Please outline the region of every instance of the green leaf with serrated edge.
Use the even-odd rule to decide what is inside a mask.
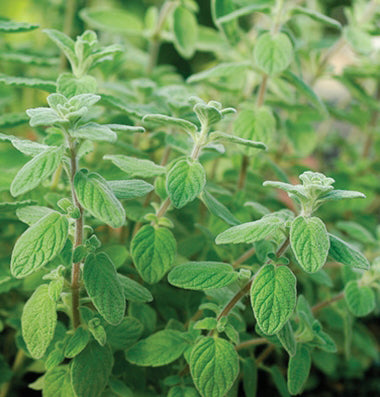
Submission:
[[[237,225],[241,222],[231,213],[229,209],[220,202],[212,195],[206,190],[201,193],[200,198],[202,201],[213,215],[218,217],[230,225]]]
[[[296,341],[293,329],[291,324],[289,320],[284,326],[276,335],[278,338],[281,344],[288,353],[290,356],[294,356],[296,352]]]
[[[123,155],[105,155],[103,159],[112,161],[114,165],[115,165],[128,175],[130,178],[137,177],[147,178],[161,175],[165,173],[165,168],[156,164],[149,160],[134,158],[136,157],[130,157]]]
[[[248,358],[243,360],[243,386],[245,394],[246,397],[256,397],[257,389],[257,366],[255,360],[252,358]]]
[[[158,282],[172,266],[173,264],[176,253],[176,241],[171,231],[162,227],[154,227],[150,225],[145,225],[139,230],[133,238],[131,244],[131,254],[137,270],[143,279],[145,281],[152,284]]]
[[[97,89],[97,82],[95,78],[91,76],[87,75],[80,77],[76,77],[70,73],[63,73],[58,77],[57,84],[57,92],[63,95],[68,98],[81,94],[92,93],[96,93]]]
[[[173,14],[173,25],[174,41],[174,45],[176,49],[180,54],[180,55],[186,59],[192,57],[195,51],[198,33],[198,29],[197,21],[194,15],[190,10],[183,6],[178,6],[175,10]]]
[[[116,325],[120,323],[124,316],[126,306],[123,288],[117,275],[115,267],[107,255],[102,252],[98,254],[91,254],[87,257],[84,265],[83,274],[84,283],[87,291],[95,307],[106,321],[111,324]]]
[[[311,358],[309,350],[303,345],[298,345],[297,350],[295,355],[289,359],[288,372],[288,390],[291,395],[295,395],[301,393],[304,385],[309,375],[310,370],[311,366]]]
[[[17,241],[13,249],[11,261],[11,272],[14,277],[19,278],[25,277],[36,271],[45,265],[55,257],[63,248],[68,236],[68,221],[66,217],[57,212],[52,212],[35,223],[22,234]]]
[[[369,262],[365,256],[355,248],[346,242],[335,236],[329,233],[330,244],[329,255],[335,260],[345,265],[351,266],[360,269],[369,269],[370,265]]]
[[[126,354],[126,359],[133,364],[140,366],[149,366],[156,367],[166,365],[174,361],[180,357],[188,346],[188,343],[182,332],[173,330],[162,330],[140,341],[128,350]]]
[[[38,25],[25,22],[18,22],[10,20],[4,18],[0,18],[0,33],[11,33],[28,32],[36,29],[40,26]]]
[[[370,287],[366,286],[362,286],[355,280],[348,282],[345,287],[344,292],[345,296],[345,300],[349,309],[354,315],[358,317],[362,317],[368,315],[375,307],[375,295],[373,291]]]
[[[250,148],[260,149],[263,150],[267,150],[267,146],[265,144],[261,142],[257,142],[238,137],[233,135],[220,132],[214,132],[210,134],[210,140],[215,141],[228,142],[246,146]]]
[[[73,137],[77,138],[86,139],[93,141],[98,141],[115,142],[117,139],[117,134],[113,131],[109,127],[92,122],[91,122],[77,128],[69,130],[69,134]]]
[[[50,148],[36,156],[22,167],[16,175],[12,182],[10,189],[12,195],[15,197],[25,193],[35,188],[52,174],[58,167],[63,155],[63,151],[61,147],[55,148]]]
[[[50,208],[41,206],[33,205],[31,206],[27,206],[19,208],[16,210],[16,214],[19,219],[30,226],[45,216],[55,211]]]
[[[175,386],[169,390],[168,397],[199,397],[199,395],[195,389],[191,387],[177,386]]]
[[[117,228],[123,226],[126,217],[124,209],[108,185],[106,180],[97,173],[88,173],[87,170],[82,170],[77,172],[74,179],[74,185],[77,196],[80,203],[91,215],[114,228]]]
[[[257,322],[260,328],[265,334],[270,335],[277,334],[290,318],[293,313],[296,303],[296,278],[290,269],[285,266],[274,267],[271,263],[261,268],[255,277],[250,291],[251,303]]]
[[[43,397],[75,397],[73,389],[71,384],[70,369],[68,365],[61,365],[50,370],[46,373],[44,377],[42,393]]]
[[[135,179],[137,180],[120,180],[106,181],[115,195],[119,199],[123,199],[130,200],[142,197],[149,193],[154,189],[153,185],[152,185],[142,180]]]
[[[183,159],[174,164],[174,165],[170,170],[167,176],[166,184],[168,193],[173,205],[177,208],[181,208],[193,200],[202,192],[206,182],[206,176],[203,166],[197,161],[192,161],[185,159]]]
[[[126,300],[139,303],[151,302],[153,299],[151,292],[136,281],[128,277],[118,274],[119,279],[124,291],[124,293]]]
[[[121,323],[115,326],[108,325],[106,326],[107,338],[108,342],[113,349],[120,350],[125,350],[131,346],[139,339],[143,332],[144,328],[143,324],[137,319],[129,316],[125,317]]]
[[[297,260],[303,270],[309,273],[314,273],[321,269],[325,263],[327,258],[330,246],[330,240],[324,223],[318,217],[309,217],[299,216],[291,223],[290,236],[290,244]]]
[[[44,33],[46,33],[52,41],[56,44],[69,60],[72,66],[75,66],[78,60],[75,51],[75,42],[68,36],[62,32],[54,29],[44,29]]]
[[[240,225],[232,227],[226,230],[217,236],[215,240],[216,244],[227,244],[231,243],[235,244],[242,243],[251,243],[257,241],[262,240],[268,236],[274,234],[279,228],[283,226],[284,222],[281,218],[274,216],[269,215],[264,217],[257,221],[252,222],[244,223]]]
[[[100,397],[108,382],[113,366],[113,356],[111,350],[107,345],[103,347],[98,344],[97,342],[93,341],[78,355],[73,359],[71,369],[71,380],[76,397]]]
[[[255,46],[253,55],[257,66],[265,73],[271,76],[278,74],[285,70],[289,65],[293,57],[293,46],[288,36],[283,33],[277,33],[273,34],[269,33],[264,33],[259,37]]]
[[[184,130],[192,135],[197,131],[197,126],[193,123],[184,119],[177,118],[160,114],[148,114],[143,117],[143,123],[150,123],[156,126],[167,128],[172,128]]]
[[[181,288],[196,290],[205,290],[224,287],[237,280],[238,274],[231,265],[219,262],[190,262],[176,266],[171,270],[168,276],[168,280],[172,285]]]
[[[34,78],[28,77],[11,76],[3,74],[0,74],[0,82],[10,86],[19,87],[24,87],[38,89],[49,92],[55,92],[56,88],[56,84],[54,81],[33,77]]]
[[[319,197],[317,202],[335,201],[338,200],[345,199],[366,198],[366,196],[362,193],[357,191],[343,190],[332,190],[324,195]]]
[[[296,88],[301,94],[305,96],[316,109],[320,110],[323,114],[327,114],[327,110],[325,105],[323,102],[313,90],[310,86],[305,83],[302,79],[290,71],[288,70],[283,73],[282,77]]]
[[[32,141],[24,139],[21,139],[17,137],[0,133],[0,141],[8,141],[18,150],[22,153],[29,156],[34,156],[39,154],[49,149],[49,146]]]
[[[48,290],[48,285],[44,284],[37,288],[33,294],[26,303],[24,307],[21,319],[22,331],[22,335],[28,349],[32,357],[36,359],[42,358],[53,338],[57,322],[56,306],[56,302],[49,297]]]
[[[238,355],[232,344],[221,338],[203,337],[192,349],[190,356],[189,364],[192,378],[195,385],[202,397],[221,397],[225,396],[232,386],[239,372],[239,364]]]
[[[72,358],[78,355],[87,345],[90,340],[90,333],[85,329],[81,326],[77,327],[73,333],[66,336],[67,340],[66,341],[64,352],[65,357]]]
[[[307,16],[314,20],[335,28],[337,29],[341,29],[342,27],[341,23],[338,21],[323,14],[322,14],[315,10],[306,8],[299,6],[297,6],[292,9],[292,13],[297,14],[299,14]]]

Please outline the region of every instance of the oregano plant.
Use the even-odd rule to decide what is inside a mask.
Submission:
[[[26,10],[20,16],[7,0],[0,16],[0,248],[0,397],[24,395],[50,397],[226,397],[274,395],[376,395],[379,353],[376,337],[380,283],[378,193],[379,50],[374,38],[378,31],[380,8],[378,0],[356,0],[344,7],[337,2],[266,0],[255,2],[244,0],[173,0],[122,2],[44,2],[29,0],[39,13]]]

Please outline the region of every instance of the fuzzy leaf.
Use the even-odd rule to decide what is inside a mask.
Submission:
[[[166,184],[170,199],[176,208],[181,208],[193,200],[202,192],[206,182],[206,177],[204,169],[198,161],[192,161],[184,159],[177,162],[170,170],[167,176]]]
[[[370,287],[366,286],[360,286],[357,280],[351,280],[345,287],[344,291],[345,295],[345,299],[349,309],[355,316],[360,317],[366,316],[368,314],[375,308],[375,295],[373,291]]]
[[[111,346],[113,348],[117,350],[124,350],[128,348],[132,345],[139,339],[143,332],[144,328],[143,324],[140,321],[133,317],[125,317],[121,323],[115,326],[108,325],[106,326],[107,338],[108,342]]]
[[[163,227],[155,228],[150,225],[144,225],[137,233],[134,237],[131,243],[131,252],[136,268],[143,279],[147,282],[152,284],[158,282],[172,266],[173,264],[176,252],[176,241],[171,231]]]
[[[74,181],[74,185],[77,196],[80,203],[91,215],[114,228],[122,227],[125,221],[125,212],[123,207],[110,188],[105,179],[96,173],[88,173],[87,170],[80,170],[75,176]]]
[[[128,301],[140,303],[151,302],[153,299],[151,292],[146,288],[137,282],[128,277],[118,274],[119,280],[123,288],[125,297]]]
[[[64,352],[65,357],[72,358],[78,355],[87,345],[90,340],[90,333],[81,326],[76,329],[74,333],[67,337]]]
[[[278,74],[285,70],[289,65],[293,56],[293,49],[292,44],[289,38],[286,34],[282,33],[270,34],[272,33],[263,33],[258,39],[254,49],[254,58],[257,65],[263,72],[271,76]]]
[[[156,367],[166,365],[174,361],[180,357],[188,346],[188,342],[180,331],[170,330],[164,330],[158,332],[139,342],[128,350],[126,354],[127,361],[139,366],[149,366]]]
[[[0,33],[11,33],[28,32],[36,29],[40,26],[38,25],[25,22],[18,22],[9,20],[4,18],[0,18]]]
[[[193,123],[184,119],[177,118],[160,114],[147,114],[143,119],[143,123],[148,123],[165,128],[172,128],[179,129],[183,130],[187,132],[191,135],[197,131],[197,126]]]
[[[338,21],[323,14],[322,14],[315,10],[302,7],[298,6],[297,6],[292,9],[293,14],[299,14],[307,16],[314,20],[335,28],[340,30],[342,27],[341,23]]]
[[[45,29],[44,31],[54,43],[58,46],[68,59],[70,62],[72,66],[76,64],[77,60],[77,56],[75,54],[75,43],[70,37],[63,33],[57,30],[53,29]]]
[[[63,248],[68,236],[68,221],[66,217],[59,213],[54,211],[41,219],[35,223],[22,234],[17,241],[13,249],[11,261],[11,272],[14,277],[19,278],[23,278],[38,270],[54,258]]]
[[[339,238],[329,233],[330,244],[329,255],[338,262],[347,265],[360,269],[369,269],[370,265],[366,257],[352,246]]]
[[[0,133],[0,141],[8,141],[18,150],[22,153],[28,156],[35,156],[49,149],[49,146],[32,141],[25,139],[21,139],[17,137]]]
[[[201,193],[200,197],[203,202],[211,213],[215,216],[219,217],[229,225],[237,225],[241,222],[231,213],[229,209],[220,202],[206,190]]]
[[[24,87],[38,89],[49,92],[55,92],[56,88],[56,83],[53,81],[34,77],[34,78],[29,77],[9,76],[4,74],[0,74],[0,82],[4,83],[4,84],[16,87]]]
[[[194,347],[191,352],[189,364],[192,378],[197,389],[203,397],[221,397],[225,396],[232,386],[239,372],[239,362],[238,355],[232,344],[221,338],[203,337]]]
[[[165,168],[156,164],[149,160],[134,158],[136,157],[130,157],[123,155],[107,155],[103,157],[106,160],[110,160],[119,168],[128,175],[129,178],[138,177],[147,178],[161,175],[165,173]]]
[[[318,202],[334,201],[344,199],[365,198],[367,197],[362,193],[357,191],[343,190],[332,190],[324,195],[320,197],[319,196]]]
[[[74,392],[71,383],[70,371],[68,365],[61,365],[50,370],[45,374],[43,384],[43,391],[42,393],[43,397],[74,397]]]
[[[25,193],[35,188],[55,171],[58,167],[63,155],[63,151],[61,147],[58,148],[54,147],[42,152],[27,163],[20,169],[13,180],[10,188],[11,194],[15,197]]]
[[[214,141],[228,142],[246,146],[250,148],[260,149],[263,150],[267,150],[267,146],[263,143],[245,139],[237,136],[220,132],[214,132],[210,134],[210,139]]]
[[[224,287],[237,280],[238,274],[231,265],[225,263],[215,262],[190,262],[188,263],[181,264],[173,268],[168,275],[168,281],[173,285],[180,288],[195,290],[205,290]]]
[[[288,390],[291,395],[295,395],[301,393],[304,385],[309,375],[310,370],[311,366],[311,358],[309,350],[303,345],[298,345],[296,353],[293,357],[290,357],[288,369]]]
[[[173,21],[174,43],[175,47],[182,57],[186,59],[192,57],[195,51],[198,33],[198,29],[197,21],[194,15],[190,10],[183,6],[178,6],[175,10],[173,14]]]
[[[91,122],[77,128],[69,130],[69,134],[73,137],[77,138],[86,139],[93,141],[98,141],[115,142],[117,138],[117,134],[113,131],[109,127],[92,122]]]
[[[281,343],[281,344],[288,353],[290,356],[294,356],[296,352],[296,341],[293,329],[290,321],[288,321],[282,329],[276,334]]]
[[[296,278],[289,268],[285,266],[276,267],[269,263],[261,268],[253,281],[250,294],[251,298],[251,304],[258,324],[260,328],[265,334],[270,335],[278,333],[290,318],[293,313],[296,303]]]
[[[116,325],[122,321],[125,311],[125,299],[123,289],[118,277],[114,266],[107,255],[101,252],[97,254],[92,254],[87,257],[84,265],[83,276],[85,287],[95,307],[106,321],[111,324]]]
[[[303,270],[309,273],[314,273],[321,269],[326,261],[330,246],[330,242],[326,228],[323,222],[318,217],[308,217],[298,216],[292,223],[290,231],[290,243],[297,260]]]
[[[33,294],[26,303],[24,307],[21,320],[22,328],[22,334],[29,352],[33,358],[38,359],[44,356],[45,352],[53,338],[57,322],[56,303],[50,297],[48,291],[48,285],[44,284],[37,288]]]
[[[110,348],[107,346],[102,347],[97,342],[93,341],[72,361],[71,374],[72,385],[76,396],[79,397],[100,397],[108,382],[113,366],[113,356]]]
[[[50,208],[41,206],[34,205],[30,206],[27,206],[19,208],[16,210],[16,214],[19,219],[30,226],[48,214],[49,214],[55,211]]]
[[[142,197],[150,192],[155,188],[150,184],[142,180],[115,180],[113,181],[106,181],[115,195],[119,199],[123,199],[130,200]]]

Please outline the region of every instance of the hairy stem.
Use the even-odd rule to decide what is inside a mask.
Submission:
[[[235,348],[237,351],[252,347],[253,346],[255,346],[263,344],[269,344],[270,342],[265,338],[256,338],[254,339],[248,340],[239,344],[235,346]]]
[[[83,209],[78,200],[74,187],[74,178],[76,174],[78,166],[78,161],[75,146],[73,142],[70,142],[70,149],[71,171],[71,187],[72,199],[75,205],[80,211],[80,217],[75,221],[75,225],[74,250],[83,243],[84,225],[83,213]],[[72,265],[71,283],[72,299],[72,317],[73,327],[76,328],[80,325],[79,296],[80,290],[80,261]]]

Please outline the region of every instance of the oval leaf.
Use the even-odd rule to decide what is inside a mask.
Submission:
[[[375,307],[375,295],[373,291],[370,287],[366,286],[360,286],[356,280],[352,280],[346,285],[344,290],[346,302],[350,310],[355,316],[360,317],[365,316],[371,312]]]
[[[302,390],[305,383],[309,375],[310,370],[311,366],[311,358],[309,350],[303,345],[298,345],[296,353],[289,361],[288,372],[288,389],[290,394],[294,395],[299,394]]]
[[[194,54],[197,38],[198,32],[198,28],[196,19],[193,13],[185,7],[179,5],[175,10],[173,14],[173,21],[174,43],[175,47],[180,54],[185,58],[190,58]]]
[[[69,366],[63,365],[54,368],[46,373],[44,377],[43,386],[43,397],[74,397],[74,392],[71,384],[71,380]]]
[[[289,268],[282,266],[276,267],[269,263],[261,268],[253,281],[250,294],[252,307],[258,324],[261,330],[268,335],[273,335],[280,331],[281,329],[290,318],[296,305],[296,278]]]
[[[323,222],[318,217],[308,217],[298,216],[292,223],[290,231],[290,243],[297,260],[303,270],[309,273],[314,273],[321,269],[326,261],[330,246],[330,242],[326,228]]]
[[[68,219],[63,215],[55,211],[45,216],[35,223],[24,232],[17,241],[12,252],[11,265],[11,272],[14,277],[18,278],[22,278],[27,276],[44,266],[56,256],[63,248],[67,239],[68,233]]]
[[[172,269],[168,276],[168,281],[173,285],[177,287],[194,290],[206,290],[216,288],[220,288],[228,285],[237,280],[238,274],[231,265],[225,263],[215,262],[191,262],[189,263],[181,264]]]
[[[88,256],[84,264],[83,277],[86,289],[94,305],[105,320],[111,324],[116,325],[120,323],[124,316],[126,304],[123,289],[116,272],[116,270],[113,264],[107,255],[103,253],[93,254]]]

